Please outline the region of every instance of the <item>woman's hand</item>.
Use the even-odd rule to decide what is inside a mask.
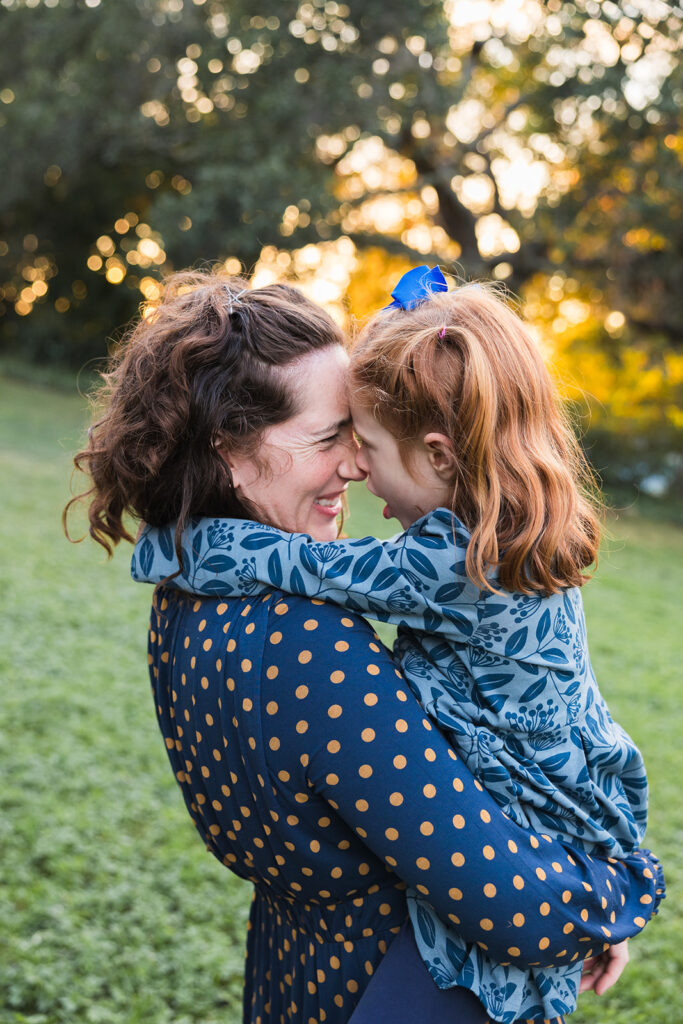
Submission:
[[[602,995],[617,982],[629,960],[628,939],[611,947],[607,951],[584,962],[583,971],[579,991],[581,993],[592,990],[598,995]]]

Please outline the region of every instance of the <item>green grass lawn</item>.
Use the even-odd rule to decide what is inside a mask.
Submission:
[[[129,581],[127,548],[109,563],[94,544],[68,545],[61,532],[60,512],[68,492],[70,460],[84,425],[84,402],[74,395],[0,378],[0,482],[4,511],[0,548],[0,678],[2,682],[0,740],[3,774],[0,790],[0,1024],[172,1024],[233,1024],[239,1021],[244,938],[250,888],[206,854],[191,825],[157,731],[146,673],[146,623],[151,589]],[[584,996],[574,1024],[672,1024],[683,1019],[683,996],[678,979],[683,967],[683,924],[673,909],[680,880],[683,814],[678,790],[683,774],[680,695],[674,691],[680,663],[680,578],[675,575],[683,553],[683,530],[642,518],[632,511],[613,521],[597,579],[585,590],[592,656],[601,687],[615,715],[643,748],[653,790],[648,842],[664,861],[671,896],[643,936],[632,942],[632,964],[616,989],[601,1000]],[[363,488],[353,491],[349,533],[392,532]]]

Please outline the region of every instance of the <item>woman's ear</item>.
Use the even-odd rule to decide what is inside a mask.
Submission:
[[[430,432],[424,436],[423,440],[431,466],[438,476],[445,480],[450,480],[455,472],[457,461],[452,443],[448,437],[442,433]]]
[[[217,444],[216,449],[217,453],[220,457],[227,467],[231,478],[233,488],[235,492],[244,484],[244,478],[249,460],[232,452],[224,445]],[[253,468],[253,461],[251,465]]]

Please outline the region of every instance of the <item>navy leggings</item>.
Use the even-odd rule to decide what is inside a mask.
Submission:
[[[419,955],[410,922],[406,921],[381,962],[350,1019],[348,1024],[489,1024],[490,1019],[482,1004],[470,990],[457,987],[444,990],[438,988],[431,978]],[[563,1018],[556,1018],[553,1024],[563,1024]]]

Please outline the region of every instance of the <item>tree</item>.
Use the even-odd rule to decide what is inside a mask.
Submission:
[[[265,245],[285,251],[347,235],[360,251],[379,250],[415,261],[438,260],[468,276],[495,275],[518,291],[541,276],[558,278],[591,291],[593,304],[626,317],[660,347],[681,338],[676,312],[679,196],[674,181],[680,161],[680,75],[675,59],[682,26],[681,9],[663,1],[518,0],[514,19],[509,5],[369,0],[290,2],[222,0],[52,0],[51,6],[1,0],[0,59],[19,70],[0,91],[0,171],[6,186],[0,198],[0,266],[5,347],[22,345],[35,356],[76,363],[103,350],[103,339],[130,315],[141,298],[154,298],[159,271],[217,257],[251,268]],[[618,331],[602,330],[601,344],[619,348]]]

